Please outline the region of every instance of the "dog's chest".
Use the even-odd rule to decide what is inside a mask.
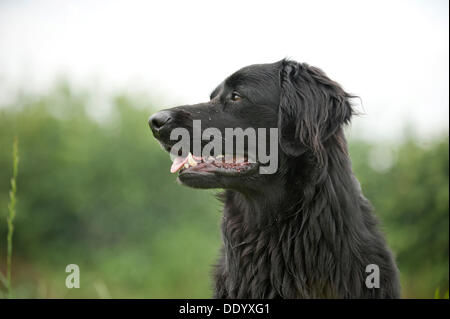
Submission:
[[[286,223],[258,229],[250,229],[240,216],[234,218],[224,218],[222,226],[224,246],[222,258],[219,265],[216,281],[217,296],[229,298],[297,298],[330,297],[334,296],[333,289],[329,285],[328,277],[330,268],[325,272],[314,266],[314,258],[306,258],[317,255],[317,251],[312,251],[313,242],[306,240],[299,232],[299,228],[292,224]],[[311,238],[316,236],[304,236]]]
[[[295,251],[295,247],[290,247],[290,244],[285,241],[280,239],[282,235],[279,230],[270,229],[250,230],[238,219],[225,219],[223,223],[223,235],[224,245],[223,258],[220,266],[222,273],[222,283],[224,291],[227,297],[232,298],[271,298],[291,296],[298,297],[298,290],[293,283],[298,281],[294,277],[298,270],[294,264],[289,265],[289,260],[292,260],[292,255]]]

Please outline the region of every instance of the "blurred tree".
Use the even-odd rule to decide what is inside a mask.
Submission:
[[[378,146],[359,141],[351,142],[351,152],[355,172],[361,183],[365,194],[371,201],[386,233],[390,245],[397,256],[397,260],[402,276],[403,290],[405,297],[417,297],[432,298],[437,286],[443,291],[448,291],[449,264],[449,141],[447,136],[428,143],[420,145],[409,137],[402,145],[392,146]],[[371,165],[370,156],[377,156],[372,152],[379,152],[392,155],[386,156],[390,163],[379,170],[380,165]]]
[[[130,106],[135,102],[124,96],[117,97],[113,104],[112,116],[107,120],[99,122],[87,115],[86,108],[86,96],[73,94],[66,85],[62,85],[49,95],[37,98],[24,96],[14,104],[0,109],[0,213],[5,218],[11,163],[11,142],[16,133],[21,143],[21,173],[19,177],[20,188],[15,238],[15,273],[22,277],[17,284],[24,286],[24,296],[41,296],[39,290],[49,296],[77,296],[98,297],[96,281],[103,283],[113,297],[210,297],[209,268],[216,256],[220,238],[218,223],[220,216],[219,205],[208,192],[200,192],[177,185],[175,177],[169,173],[170,159],[152,137],[146,121],[152,111]],[[70,263],[80,264],[82,276],[82,289],[67,290],[64,286],[65,266]],[[0,222],[0,238],[5,238],[5,223]],[[4,245],[0,245],[0,256],[5,254]]]

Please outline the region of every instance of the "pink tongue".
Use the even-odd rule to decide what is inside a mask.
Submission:
[[[183,158],[181,157],[176,157],[173,162],[171,167],[170,170],[171,173],[174,173],[181,169],[186,162],[187,164],[188,158],[188,157]]]

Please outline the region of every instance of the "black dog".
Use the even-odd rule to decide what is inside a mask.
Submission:
[[[320,69],[288,60],[284,60],[271,64],[254,65],[243,68],[229,77],[212,92],[209,102],[188,106],[181,106],[155,113],[149,121],[153,134],[168,152],[176,142],[169,139],[172,128],[182,127],[192,132],[193,120],[202,120],[202,130],[213,126],[223,132],[225,128],[279,128],[278,171],[273,174],[260,174],[257,168],[261,163],[249,163],[247,157],[243,163],[230,165],[216,158],[209,161],[196,157],[194,167],[179,157],[172,166],[173,171],[180,170],[178,178],[181,183],[195,188],[223,188],[224,213],[222,226],[223,236],[222,256],[215,270],[215,285],[214,296],[218,298],[400,298],[400,288],[397,267],[381,233],[368,201],[362,194],[359,183],[353,174],[342,127],[349,122],[353,112],[350,102],[351,96],[344,91],[339,84],[329,79]],[[379,270],[379,287],[368,285],[368,265],[377,265]]]

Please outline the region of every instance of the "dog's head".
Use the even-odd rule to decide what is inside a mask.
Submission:
[[[331,80],[319,69],[288,60],[283,60],[275,63],[252,65],[241,69],[224,80],[211,94],[209,102],[192,105],[181,106],[161,111],[150,117],[149,123],[155,137],[167,151],[171,152],[173,159],[171,172],[179,172],[178,180],[189,186],[199,188],[227,188],[241,190],[254,189],[263,182],[269,183],[290,173],[286,169],[264,170],[272,164],[285,165],[286,161],[292,162],[306,156],[314,159],[318,166],[324,161],[325,142],[338,131],[342,125],[348,123],[352,114],[352,110],[349,100],[350,96],[335,82]],[[238,133],[243,134],[243,147],[239,148]],[[225,144],[232,142],[231,149]]]

